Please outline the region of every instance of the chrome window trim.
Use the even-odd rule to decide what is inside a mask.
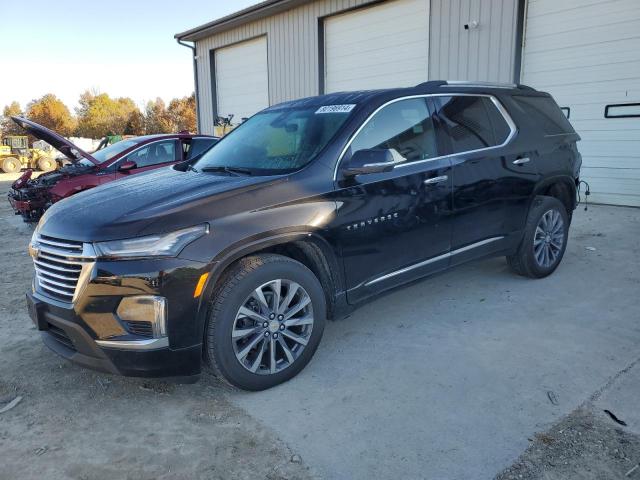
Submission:
[[[495,237],[491,237],[486,239],[449,252],[445,253],[397,270],[365,282],[364,286],[369,286],[393,277],[430,264],[442,260],[449,258],[456,255],[484,245],[497,241],[504,238],[504,236],[499,236]]]
[[[377,113],[388,106],[394,103],[405,100],[424,98],[464,96],[483,97],[489,98],[496,107],[508,125],[510,130],[509,134],[503,143],[499,145],[434,157],[427,159],[397,164],[394,168],[401,168],[412,165],[416,165],[437,160],[449,158],[467,154],[481,152],[502,148],[510,143],[517,132],[517,126],[503,105],[494,95],[478,93],[464,93],[452,92],[450,93],[444,93],[413,95],[395,98],[387,102],[380,106],[370,114],[350,138],[341,153],[334,169],[333,181],[337,181],[338,175],[338,171],[347,151],[357,136],[362,130]]]

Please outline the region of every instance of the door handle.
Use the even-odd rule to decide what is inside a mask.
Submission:
[[[440,183],[445,181],[449,179],[447,175],[442,175],[444,176],[439,176],[431,178],[424,180],[423,184],[430,185]]]
[[[530,158],[526,157],[522,158],[520,158],[513,161],[512,163],[515,165],[521,165],[530,162]]]

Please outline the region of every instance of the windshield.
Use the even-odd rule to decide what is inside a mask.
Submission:
[[[284,110],[274,110],[258,113],[242,124],[225,137],[202,157],[194,166],[195,170],[200,171],[222,167],[245,170],[251,174],[280,174],[297,170],[308,164],[324,148],[348,117],[353,106],[349,108],[336,111],[326,107],[291,108]]]
[[[111,159],[117,155],[125,150],[138,144],[139,142],[135,140],[123,140],[108,146],[91,154],[91,156],[97,160],[101,164]],[[91,166],[94,164],[86,158],[82,158],[76,163],[80,165]]]

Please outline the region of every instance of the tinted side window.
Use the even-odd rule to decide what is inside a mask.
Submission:
[[[126,160],[135,162],[138,168],[176,161],[176,142],[172,140],[170,141],[152,143],[128,155]]]
[[[491,147],[502,144],[510,133],[509,127],[502,115],[490,99],[486,97],[466,96],[453,96],[449,97],[434,97],[438,115],[450,140],[453,153],[458,153]]]
[[[386,106],[372,117],[354,139],[350,147],[350,154],[363,149],[391,149],[396,151],[408,162],[422,160],[438,156],[433,122],[425,99],[419,98],[398,101]]]
[[[193,138],[190,143],[184,145],[189,145],[185,155],[185,159],[188,160],[203,153],[216,143],[216,140],[212,138]]]
[[[532,120],[535,123],[542,129],[545,134],[550,135],[566,133],[574,133],[574,130],[567,118],[555,101],[550,97],[514,96],[512,98],[516,104],[520,106]]]
[[[484,97],[482,99],[488,114],[494,133],[496,144],[499,145],[503,144],[507,139],[511,133],[511,129],[504,116],[498,109],[491,99]]]

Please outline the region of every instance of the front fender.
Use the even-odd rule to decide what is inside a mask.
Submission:
[[[338,296],[338,292],[344,291],[344,278],[342,274],[342,269],[334,249],[328,241],[316,232],[305,230],[299,230],[268,235],[249,241],[240,241],[221,252],[209,265],[209,271],[203,292],[199,299],[197,319],[196,319],[198,331],[203,332],[206,324],[210,300],[214,294],[214,290],[226,269],[237,260],[254,253],[280,246],[293,245],[300,248],[301,244],[317,249],[322,257],[322,261],[326,262],[326,269],[331,278],[320,278],[323,288],[331,290],[330,295]],[[328,298],[328,305],[332,304],[334,299]]]

